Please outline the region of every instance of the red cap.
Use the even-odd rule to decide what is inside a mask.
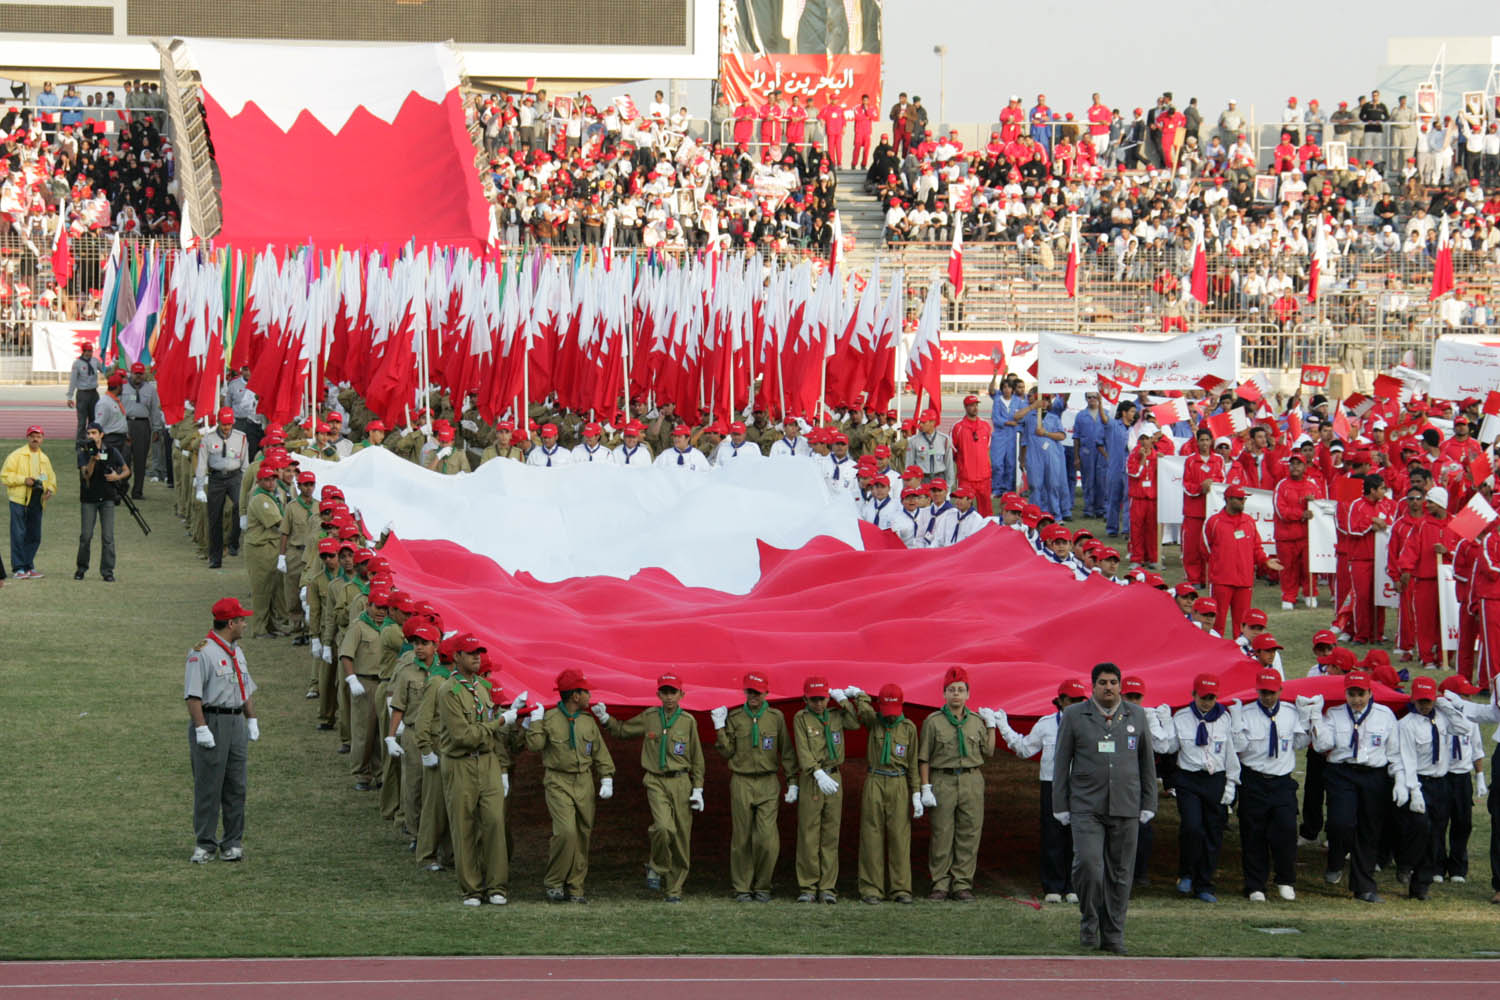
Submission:
[[[1244,619],[1244,624],[1264,627],[1268,625],[1268,619],[1266,614],[1262,609],[1252,608],[1246,612]]]
[[[1217,603],[1212,597],[1200,597],[1193,602],[1192,610],[1195,614],[1204,615],[1217,615],[1218,609]]]
[[[728,424],[728,431],[732,434],[742,434],[746,433],[746,426],[743,422],[735,421]]]
[[[320,421],[315,424],[314,429],[315,433],[327,434],[332,432],[330,425],[325,422]]]
[[[878,710],[880,715],[888,717],[894,717],[902,714],[904,703],[904,697],[902,689],[894,683],[887,683],[881,687],[877,697]]]
[[[1256,677],[1256,690],[1261,691],[1281,691],[1283,686],[1283,678],[1273,667],[1260,670]]]
[[[1247,494],[1244,488],[1237,484],[1228,486],[1225,492],[1226,499],[1235,498],[1243,499],[1247,498]]]
[[[381,419],[374,419],[364,426],[366,433],[378,431],[385,432],[388,428]]]
[[[122,387],[126,380],[126,377],[124,373],[117,371],[110,374],[106,380],[107,386],[112,389]]]
[[[435,625],[425,618],[415,616],[408,619],[403,625],[403,635],[409,639],[420,639],[433,642],[440,642],[441,636]]]
[[[1481,692],[1483,689],[1471,683],[1461,676],[1456,674],[1443,680],[1438,686],[1440,692],[1454,691],[1464,698]]]
[[[751,691],[762,694],[768,693],[769,687],[768,679],[765,674],[757,671],[746,672],[743,678],[742,686],[744,690]]]
[[[471,633],[465,633],[454,638],[451,648],[453,652],[478,653],[484,652],[486,648],[482,641],[476,636]]]
[[[136,362],[130,365],[130,374],[146,374],[146,366],[140,362]]]
[[[229,407],[222,407],[218,413],[218,424],[234,424],[234,410]]]
[[[829,693],[829,687],[826,678],[820,675],[813,675],[804,680],[804,697],[826,697]]]
[[[540,428],[540,434],[544,437],[558,437],[558,429],[556,425],[552,423],[545,423]]]
[[[556,686],[559,693],[578,689],[589,689],[590,685],[587,679],[580,670],[573,668],[568,668],[559,673],[556,680]]]
[[[966,486],[959,486],[951,492],[951,497],[958,498],[975,499],[975,495],[973,490]]]
[[[253,613],[251,609],[243,606],[237,599],[230,597],[221,599],[213,604],[211,610],[211,617],[217,621],[224,621],[251,616]]]
[[[1083,681],[1076,679],[1068,679],[1060,683],[1057,693],[1058,697],[1085,698],[1089,696],[1089,690]]]
[[[1136,693],[1144,695],[1146,690],[1146,685],[1142,678],[1135,676],[1129,676],[1122,679],[1122,693]]]
[[[1314,633],[1311,641],[1312,645],[1325,645],[1336,646],[1338,642],[1336,633],[1328,629],[1324,629]]]
[[[373,554],[369,549],[359,548],[354,555],[354,561],[356,565],[368,563],[373,558]]]
[[[338,540],[332,537],[325,537],[318,542],[318,550],[320,555],[325,554],[337,555],[339,549]]]
[[[890,448],[885,445],[878,445],[874,450],[874,457],[879,458],[888,458],[891,454]]]
[[[928,484],[927,488],[929,492],[947,491],[948,485],[944,479],[940,478],[935,478]]]
[[[1002,506],[1004,510],[1016,513],[1020,513],[1024,512],[1026,505],[1025,501],[1019,498],[1016,498],[1004,501]]]
[[[1352,650],[1342,647],[1335,647],[1324,662],[1325,666],[1332,667],[1341,673],[1349,673],[1355,671],[1358,665],[1357,658]]]
[[[1173,590],[1174,596],[1180,597],[1195,596],[1199,591],[1190,583],[1185,581],[1178,584]]]
[[[957,666],[948,668],[944,675],[942,683],[942,687],[945,689],[953,683],[961,682],[968,686],[969,682],[969,676],[965,668]]]
[[[1344,686],[1346,691],[1352,689],[1359,689],[1367,691],[1371,690],[1371,678],[1366,672],[1356,670],[1346,674],[1344,680]]]
[[[1071,534],[1065,525],[1053,523],[1044,528],[1041,533],[1041,537],[1043,541],[1048,543],[1058,540],[1071,540]]]
[[[1219,680],[1217,675],[1212,673],[1200,673],[1195,678],[1193,684],[1193,691],[1194,695],[1210,693],[1216,693],[1219,689]]]
[[[691,433],[690,429],[685,424],[679,424],[674,426],[671,432],[671,436],[675,437],[679,436],[688,437]]]
[[[679,676],[675,672],[667,671],[660,675],[657,680],[657,689],[670,688],[680,691],[684,689]]]
[[[1413,700],[1423,699],[1434,700],[1438,697],[1438,686],[1436,680],[1429,676],[1418,676],[1411,681],[1411,696]]]
[[[972,404],[976,404],[979,402],[979,398],[975,395],[970,394],[963,399],[963,404],[966,406]]]
[[[602,434],[602,428],[600,424],[596,422],[588,422],[583,428],[582,432],[584,436],[598,436]]]
[[[915,478],[921,479],[923,475],[923,471],[920,467],[913,465],[909,465],[903,471],[901,475],[902,479]]]
[[[316,475],[310,471],[302,471],[297,474],[296,481],[299,485],[304,484],[316,484]]]
[[[1256,637],[1251,644],[1252,650],[1257,652],[1267,650],[1278,650],[1284,648],[1271,633],[1265,632]]]
[[[26,430],[26,436],[29,436],[33,434],[44,436],[44,431],[41,425],[29,425]]]
[[[320,498],[332,498],[343,499],[344,495],[341,489],[333,484],[326,484],[320,492]]]

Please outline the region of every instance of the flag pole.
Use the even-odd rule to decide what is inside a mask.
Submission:
[[[1445,606],[1441,590],[1438,595],[1438,600],[1440,624],[1440,632],[1438,648],[1440,670],[1447,671],[1449,662],[1446,646],[1447,633],[1451,623],[1445,620],[1446,616],[1441,613]],[[1441,581],[1443,574],[1444,560],[1442,555],[1436,555],[1437,580]]]

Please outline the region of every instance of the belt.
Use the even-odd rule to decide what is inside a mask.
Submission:
[[[1331,766],[1345,767],[1359,770],[1359,771],[1384,773],[1387,769],[1384,767],[1356,763],[1352,761],[1345,761],[1334,764],[1331,763]]]
[[[886,777],[905,777],[905,772],[871,767],[868,773]]]
[[[956,775],[961,775],[970,771],[977,770],[977,767],[940,767],[929,769],[939,774]]]
[[[208,473],[212,476],[223,477],[227,477],[241,472],[241,468],[229,469],[218,469],[210,468]]]
[[[757,778],[762,777],[773,776],[778,772],[772,771],[763,771],[759,772],[732,772],[732,776],[736,776],[746,778]]]
[[[207,714],[241,715],[243,712],[243,707],[237,707],[233,708],[203,705],[201,710]]]
[[[356,676],[365,679],[381,680],[382,678],[379,673],[357,673]]]
[[[458,755],[459,759],[474,759],[482,756],[489,755],[492,751],[484,750],[478,750],[463,754]]]

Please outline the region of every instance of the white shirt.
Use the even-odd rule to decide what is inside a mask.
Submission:
[[[1019,758],[1028,759],[1040,752],[1039,781],[1048,782],[1053,780],[1055,769],[1055,754],[1061,711],[1040,718],[1027,735],[1023,736],[1011,730],[1004,734],[1008,746]]]
[[[830,491],[835,495],[842,493],[857,494],[858,485],[857,464],[854,459],[847,457],[841,460],[832,455],[819,456],[821,470]]]
[[[731,439],[725,437],[720,443],[715,453],[714,464],[722,465],[732,461],[757,460],[763,457],[757,444],[747,440],[736,446]]]
[[[591,447],[586,443],[582,443],[571,449],[571,461],[575,463],[590,463],[615,464],[614,452],[602,444],[597,444]]]
[[[984,517],[978,512],[977,508],[971,507],[968,512],[956,514],[953,526],[953,533],[947,544],[957,544],[970,537],[982,529],[991,520]]]
[[[652,464],[653,458],[649,447],[643,443],[639,443],[634,446],[620,445],[614,450],[615,463],[626,466],[648,466]]]
[[[527,454],[527,465],[542,467],[558,467],[571,464],[573,459],[572,453],[558,445],[553,445],[550,451],[544,445],[537,445]]]
[[[811,448],[799,434],[796,438],[788,438],[784,437],[774,442],[770,450],[770,457],[785,456],[789,455],[806,457],[811,455]]]
[[[917,549],[925,547],[922,536],[922,522],[918,516],[919,512],[906,511],[903,506],[900,513],[892,518],[891,528],[909,549]]]
[[[1450,718],[1435,708],[1430,718],[1421,715],[1413,708],[1397,722],[1396,753],[1391,757],[1390,767],[1392,775],[1398,784],[1404,783],[1409,789],[1419,787],[1418,777],[1438,778],[1448,774],[1452,764]]]
[[[695,448],[690,447],[683,451],[673,448],[669,448],[656,458],[654,464],[660,468],[676,469],[688,472],[708,471],[709,467],[708,460]]]
[[[860,506],[860,518],[880,529],[888,529],[894,527],[894,522],[899,514],[903,513],[903,509],[898,501],[890,496],[883,500],[870,499],[863,502]]]
[[[1311,732],[1302,723],[1294,703],[1279,701],[1273,713],[1268,714],[1257,700],[1246,705],[1237,713],[1232,713],[1232,724],[1237,714],[1239,723],[1234,726],[1232,738],[1242,766],[1267,776],[1283,776],[1291,774],[1297,763],[1296,752],[1308,746],[1311,741]],[[1273,719],[1277,730],[1276,755],[1270,754],[1270,730]]]
[[[932,507],[926,508],[930,512],[926,529],[926,547],[933,548],[947,547],[951,544],[958,521],[958,510],[950,504],[945,504],[941,510]]]
[[[1213,721],[1201,721],[1207,731],[1207,743],[1203,747],[1196,744],[1196,736],[1200,720],[1191,705],[1173,713],[1171,725],[1165,728],[1162,739],[1154,741],[1157,752],[1177,754],[1178,769],[1211,774],[1226,773],[1229,783],[1237,785],[1240,779],[1240,763],[1233,744],[1230,712],[1225,710]]]
[[[1254,655],[1249,638],[1242,634],[1235,641],[1247,657],[1254,659]],[[1280,651],[1276,651],[1272,666],[1284,679],[1286,676],[1282,663]]]
[[[1327,753],[1329,764],[1351,763],[1383,769],[1389,765],[1389,746],[1396,736],[1397,719],[1391,710],[1372,701],[1367,707],[1366,713],[1359,717],[1357,750],[1351,746],[1356,728],[1354,715],[1346,703],[1328,709],[1322,716],[1314,720],[1313,747],[1314,751]]]

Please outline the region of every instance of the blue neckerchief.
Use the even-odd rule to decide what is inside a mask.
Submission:
[[[1223,706],[1216,703],[1208,713],[1200,713],[1195,704],[1190,702],[1188,706],[1194,717],[1198,719],[1197,730],[1195,736],[1195,746],[1204,747],[1208,745],[1208,737],[1207,724],[1217,721],[1225,712]]]
[[[1268,710],[1257,698],[1256,704],[1269,720],[1269,738],[1267,755],[1273,758],[1278,756],[1279,744],[1276,716],[1280,706],[1279,700],[1276,707]]]

